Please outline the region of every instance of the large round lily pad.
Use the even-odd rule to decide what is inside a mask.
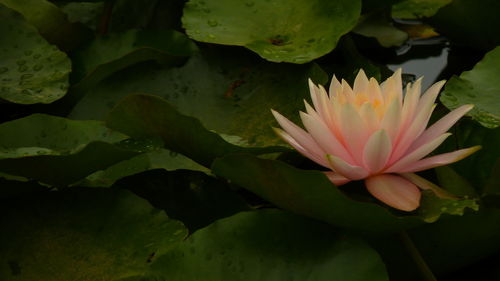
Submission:
[[[277,210],[265,210],[254,212],[244,212],[216,222],[207,227],[196,232],[186,240],[164,255],[158,258],[151,268],[151,275],[141,279],[130,279],[147,281],[160,280],[193,281],[255,281],[280,281],[284,280],[295,281],[387,281],[388,277],[381,259],[373,249],[355,237],[345,235],[322,223]]]
[[[339,38],[354,27],[359,17],[361,6],[360,0],[252,0],[244,1],[222,0],[190,0],[185,6],[183,18],[183,25],[190,37],[198,41],[228,45],[243,46],[257,53],[265,59],[276,62],[304,63],[329,53],[336,45]]]
[[[45,103],[50,103],[64,96],[68,87],[68,76],[71,69],[71,63],[67,56],[56,47],[51,45],[40,36],[35,28],[29,24],[25,22],[22,16],[0,4],[0,17],[3,21],[0,25],[0,42],[2,42],[0,49],[0,98],[16,103],[24,104]]]
[[[178,221],[170,219],[161,211],[154,208],[146,201],[126,191],[105,189],[75,189],[57,192],[48,192],[3,202],[0,208],[2,228],[0,235],[0,280],[25,281],[41,280],[60,281],[74,280],[83,281],[106,281],[117,280],[145,272],[156,256],[168,251],[171,246],[181,241],[187,235],[187,229]]]
[[[459,77],[453,76],[447,84],[445,90],[441,96],[440,100],[450,109],[454,109],[463,104],[474,104],[475,108],[469,113],[472,117],[482,125],[488,128],[495,128],[500,126],[500,83],[498,79],[500,72],[500,47],[498,47],[487,53],[483,59],[470,71],[463,72]]]

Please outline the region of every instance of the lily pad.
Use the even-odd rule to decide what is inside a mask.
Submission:
[[[367,232],[390,232],[416,226],[422,223],[422,221],[433,222],[443,213],[462,215],[465,208],[477,209],[476,200],[443,199],[438,197],[432,192],[424,192],[421,206],[415,213],[393,213],[388,209],[367,198],[359,197],[360,201],[351,198],[340,189],[349,188],[350,184],[339,188],[334,185],[320,171],[309,171],[297,169],[278,161],[260,159],[254,156],[241,154],[234,154],[217,159],[212,166],[213,173],[229,180],[255,193],[279,207],[304,215],[327,222],[340,227],[355,229]]]
[[[409,19],[414,19],[430,17],[437,13],[440,8],[452,2],[452,0],[406,0],[398,3],[392,6],[392,17],[396,18]]]
[[[213,173],[247,189],[280,207],[294,212],[327,222],[340,227],[355,229],[370,232],[388,232],[420,225],[423,221],[414,215],[396,216],[387,209],[373,202],[367,202],[357,201],[350,198],[330,182],[325,175],[318,171],[309,171],[297,169],[278,161],[260,159],[250,155],[234,154],[217,159],[212,166]]]
[[[447,37],[455,44],[469,47],[480,50],[491,50],[500,44],[500,29],[495,27],[500,26],[500,19],[497,11],[500,10],[500,2],[495,0],[482,0],[478,6],[478,1],[472,0],[453,0],[451,3],[439,9],[435,15],[427,20],[432,26],[436,28],[439,33]]]
[[[354,237],[345,235],[322,223],[276,210],[266,210],[254,212],[244,212],[216,222],[207,227],[196,232],[185,241],[164,255],[159,257],[152,265],[150,273],[141,279],[146,281],[168,279],[180,281],[190,281],[201,280],[210,281],[231,280],[240,281],[297,280],[338,281],[385,281],[389,280],[383,263],[378,254],[365,243]]]
[[[462,200],[440,198],[434,195],[432,191],[421,191],[425,194],[422,197],[421,204],[419,208],[419,215],[427,222],[434,222],[438,220],[440,216],[444,214],[457,215],[462,216],[468,208],[475,211],[479,211],[478,199],[470,198],[466,195]]]
[[[148,171],[121,179],[114,184],[112,188],[125,188],[146,199],[156,208],[164,210],[169,217],[182,221],[191,233],[210,224],[219,219],[228,217],[242,211],[247,211],[251,209],[249,205],[239,193],[222,180],[217,179],[200,172],[185,170],[167,171],[163,169],[157,169]]]
[[[73,189],[59,192],[46,192],[2,202],[1,207],[2,228],[6,230],[0,233],[0,279],[18,281],[45,280],[61,281],[72,280],[90,281],[101,280],[116,280],[146,272],[156,255],[160,255],[185,238],[187,234],[186,228],[179,222],[168,218],[162,211],[155,209],[146,201],[125,190],[93,189]]]
[[[59,185],[66,185],[82,179],[92,173],[139,154],[139,152],[121,147],[118,143],[129,137],[106,128],[101,121],[76,121],[63,118],[40,114],[36,114],[24,118],[0,124],[0,171],[12,175],[20,176],[41,181],[48,184]]]
[[[334,49],[340,37],[350,31],[355,25],[360,14],[361,6],[361,0],[292,0],[253,0],[243,1],[221,0],[190,0],[185,6],[182,21],[188,35],[197,41],[227,45],[243,46],[255,52],[265,59],[275,62],[305,63],[328,53]]]
[[[384,16],[378,13],[371,15],[366,15],[361,17],[357,25],[353,30],[353,32],[367,37],[372,37],[376,39],[381,46],[386,47],[390,47],[399,46],[403,44],[408,38],[408,34],[405,32],[395,27],[389,19],[384,18]]]
[[[109,75],[119,70],[142,61],[153,60],[161,60],[164,64],[167,61],[175,62],[184,57],[191,55],[197,48],[195,44],[182,33],[172,30],[161,30],[157,31],[145,30],[130,30],[120,33],[115,33],[93,40],[87,47],[76,53],[74,58],[75,70],[72,77],[75,81],[79,81],[74,87],[81,91],[87,90]]]
[[[296,112],[303,107],[303,99],[309,98],[307,79],[311,78],[314,82],[325,84],[329,78],[317,64],[295,65],[281,65],[265,62],[245,52],[222,49],[223,50],[204,50],[193,55],[186,64],[181,67],[168,68],[155,65],[139,65],[116,74],[103,81],[90,91],[76,106],[70,116],[76,119],[104,119],[111,108],[122,98],[131,93],[149,93],[165,98],[182,113],[199,119],[206,128],[221,134],[238,137],[249,146],[261,146],[281,144],[282,140],[270,129],[275,122],[270,110],[272,108],[291,116],[297,116]]]
[[[91,187],[108,187],[114,184],[118,180],[122,178],[149,170],[158,169],[163,169],[167,171],[172,171],[181,169],[202,171],[208,173],[208,169],[198,164],[192,160],[180,154],[165,149],[161,149],[146,153],[141,154],[134,157],[115,164],[105,169],[94,173],[78,184],[79,185]]]
[[[450,109],[454,109],[464,104],[474,104],[475,108],[469,113],[472,117],[482,125],[488,128],[495,128],[500,126],[500,99],[498,98],[500,94],[500,82],[497,78],[500,73],[500,47],[498,47],[487,53],[484,58],[480,62],[476,64],[472,70],[463,72],[460,77],[454,76],[450,79],[446,85],[445,90],[442,94],[440,100]]]
[[[23,104],[50,103],[64,96],[68,87],[68,77],[71,70],[71,63],[67,56],[40,36],[35,28],[26,22],[21,15],[3,6],[0,0],[0,18],[2,18],[2,23],[0,26],[0,41],[3,43],[0,51],[0,98],[11,102]]]
[[[175,108],[162,98],[150,95],[130,95],[125,98],[111,111],[107,120],[107,126],[135,138],[160,137],[163,141],[166,148],[175,152],[180,153],[209,168],[215,158],[231,153],[240,152],[247,152],[259,154],[278,152],[286,150],[282,147],[263,147],[265,148],[251,147],[247,148],[234,145],[227,142],[220,136],[213,132],[208,131],[197,119],[179,113]]]
[[[63,50],[68,51],[78,47],[84,40],[88,39],[92,36],[92,32],[84,26],[78,23],[73,23],[69,21],[65,13],[54,4],[52,2],[45,0],[25,0],[21,1],[15,0],[0,0],[0,3],[18,12],[23,15],[27,22],[33,25],[47,41],[57,46]]]

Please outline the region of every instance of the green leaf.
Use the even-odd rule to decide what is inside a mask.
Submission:
[[[454,43],[464,46],[470,47],[481,50],[491,50],[500,44],[500,29],[495,27],[500,26],[500,19],[497,11],[500,10],[500,2],[495,0],[482,0],[479,5],[477,0],[453,0],[451,3],[441,8],[429,21],[433,27],[435,27],[440,34],[444,35]]]
[[[80,24],[71,23],[64,12],[51,2],[46,0],[0,0],[0,3],[22,14],[27,21],[28,22],[37,28],[41,35],[49,42],[56,45],[63,50],[67,51],[71,50],[80,45],[85,40],[91,37],[92,33],[82,25]]]
[[[475,108],[469,113],[472,117],[482,125],[488,128],[495,128],[500,126],[500,98],[498,97],[500,92],[500,82],[497,78],[500,73],[500,47],[498,47],[487,53],[484,58],[480,62],[476,64],[472,70],[463,72],[460,77],[454,76],[449,80],[443,93],[440,98],[441,102],[450,109],[454,109],[464,104],[474,104]]]
[[[349,281],[377,281],[388,280],[384,265],[376,252],[358,239],[346,236],[324,224],[277,210],[264,210],[264,211],[240,213],[232,217],[220,220],[207,227],[196,232],[185,241],[161,257],[153,263],[151,273],[141,280],[161,280],[192,281],[196,280],[213,281],[225,280],[246,281],[286,280]]]
[[[390,47],[399,46],[403,44],[408,38],[408,34],[405,32],[395,27],[389,19],[385,19],[383,15],[377,14],[370,15],[366,15],[361,17],[357,25],[353,30],[353,32],[367,37],[371,37],[375,38],[381,46],[386,47]]]
[[[128,66],[144,61],[151,60],[160,60],[164,63],[168,61],[172,63],[192,54],[197,49],[196,45],[183,34],[172,30],[161,30],[157,31],[145,30],[129,30],[122,33],[116,33],[95,39],[86,47],[75,54],[74,61],[75,64],[73,77],[78,83],[74,86],[79,91],[83,91],[87,90],[109,75]]]
[[[218,135],[205,129],[197,119],[187,116],[181,114],[171,105],[167,101],[155,96],[147,95],[130,95],[122,100],[110,113],[107,122],[108,127],[124,133],[135,138],[148,137],[161,137],[167,149],[180,153],[207,167],[209,167],[214,159],[229,153],[239,152],[268,153],[283,151],[283,148],[276,147],[260,148],[245,148],[230,144],[224,140]]]
[[[115,103],[128,94],[140,92],[154,94],[165,98],[182,113],[198,118],[204,126],[221,134],[240,137],[241,141],[251,146],[277,145],[283,143],[271,128],[275,122],[270,110],[273,108],[286,115],[298,117],[297,111],[303,107],[303,99],[308,98],[307,78],[311,78],[314,82],[323,84],[328,81],[328,77],[316,64],[298,65],[282,65],[264,62],[254,57],[249,57],[247,52],[239,52],[223,49],[217,50],[204,50],[200,53],[194,54],[184,66],[176,68],[167,68],[150,65],[142,65],[117,74],[104,81],[86,95],[74,109],[70,116],[77,119],[104,119],[107,113]]]
[[[182,221],[191,232],[206,226],[218,219],[230,216],[242,211],[250,210],[249,206],[243,198],[225,182],[218,180],[203,173],[185,170],[179,170],[172,172],[157,169],[145,172],[119,180],[112,188],[126,188],[152,203],[154,207],[164,210],[169,217]]]
[[[242,1],[220,0],[190,0],[185,6],[182,21],[188,35],[197,41],[227,45],[243,46],[255,52],[269,61],[278,62],[304,63],[327,54],[334,49],[340,37],[350,31],[355,25],[359,17],[361,5],[360,0],[295,0],[291,1],[281,0],[254,0]]]
[[[83,24],[91,29],[95,30],[98,25],[99,20],[101,15],[103,11],[104,3],[102,2],[69,2],[61,5],[60,8],[67,16],[69,21],[73,23],[78,22]]]
[[[125,177],[149,170],[158,169],[163,169],[167,171],[172,171],[181,169],[202,171],[209,173],[208,169],[198,164],[192,160],[180,154],[163,149],[138,155],[132,158],[120,162],[105,169],[94,173],[78,184],[83,186],[96,187],[109,187],[118,180]]]
[[[432,191],[428,190],[421,191],[423,194],[418,211],[418,213],[424,221],[429,222],[434,222],[438,220],[440,216],[444,214],[457,215],[461,216],[465,213],[466,209],[470,209],[475,211],[479,211],[478,199],[471,198],[467,195],[460,199],[455,199],[441,198],[435,195]]]
[[[430,17],[437,13],[440,8],[452,2],[452,0],[406,0],[395,4],[392,7],[392,18],[415,19],[427,17]]]
[[[151,207],[148,202],[135,196],[129,192],[121,190],[97,189],[71,189],[65,191],[40,193],[35,196],[12,199],[1,204],[2,229],[7,230],[0,232],[0,279],[25,281],[40,280],[89,280],[118,280],[125,277],[141,274],[147,270],[151,261],[157,256],[169,250],[172,246],[185,238],[187,231],[181,222],[170,219],[162,212]]]
[[[9,174],[30,178],[54,185],[66,185],[81,179],[98,170],[103,169],[122,160],[135,156],[138,152],[122,148],[115,144],[128,137],[120,133],[112,131],[104,126],[103,122],[97,121],[76,121],[63,118],[40,114],[36,114],[24,118],[0,124],[0,171]]]
[[[46,103],[50,103],[64,96],[68,87],[68,76],[71,69],[71,63],[65,54],[45,41],[31,25],[25,22],[21,15],[3,6],[0,0],[0,18],[2,18],[2,23],[0,26],[0,42],[2,42],[2,49],[0,52],[0,98],[11,102],[23,104]]]
[[[245,188],[280,207],[294,212],[327,222],[340,227],[356,229],[371,232],[389,232],[418,225],[422,222],[418,217],[410,215],[404,216],[395,216],[387,209],[374,203],[357,201],[350,198],[334,185],[320,171],[307,171],[294,168],[278,161],[259,159],[250,155],[234,154],[217,159],[212,166],[213,173]]]

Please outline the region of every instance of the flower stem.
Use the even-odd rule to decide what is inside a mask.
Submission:
[[[404,231],[402,231],[399,235],[402,242],[410,254],[416,264],[417,267],[421,273],[425,281],[437,281],[436,277],[434,275],[425,261],[418,250],[408,234]]]

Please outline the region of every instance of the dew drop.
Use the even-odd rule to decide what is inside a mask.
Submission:
[[[175,157],[179,154],[177,152],[171,151],[170,150],[169,154],[171,157]]]
[[[35,71],[40,71],[43,67],[43,65],[38,65],[38,64],[34,66],[33,69]]]
[[[201,10],[206,13],[210,13],[212,11],[210,10],[211,9],[205,8]]]
[[[248,7],[253,7],[255,3],[250,1],[249,1],[244,4]]]
[[[217,37],[215,35],[211,34],[210,34],[207,36],[211,39],[215,39]]]
[[[35,59],[37,59],[41,57],[41,55],[40,54],[36,54],[32,57]]]
[[[216,27],[218,24],[219,23],[215,20],[208,20],[208,22],[207,22],[209,26],[214,27]]]
[[[6,67],[1,67],[0,70],[0,74],[4,73],[8,71],[8,68]]]
[[[21,66],[26,64],[26,60],[19,60],[15,63],[17,63],[17,65]]]
[[[25,89],[23,91],[22,89],[22,94],[29,95],[31,95],[31,92],[29,90]]]
[[[27,56],[29,56],[33,54],[33,51],[29,50],[28,50],[23,53]]]
[[[475,98],[477,96],[475,94],[471,93],[467,93],[467,96],[471,98]]]
[[[18,69],[19,72],[23,72],[28,70],[28,67],[25,65],[20,65]]]

